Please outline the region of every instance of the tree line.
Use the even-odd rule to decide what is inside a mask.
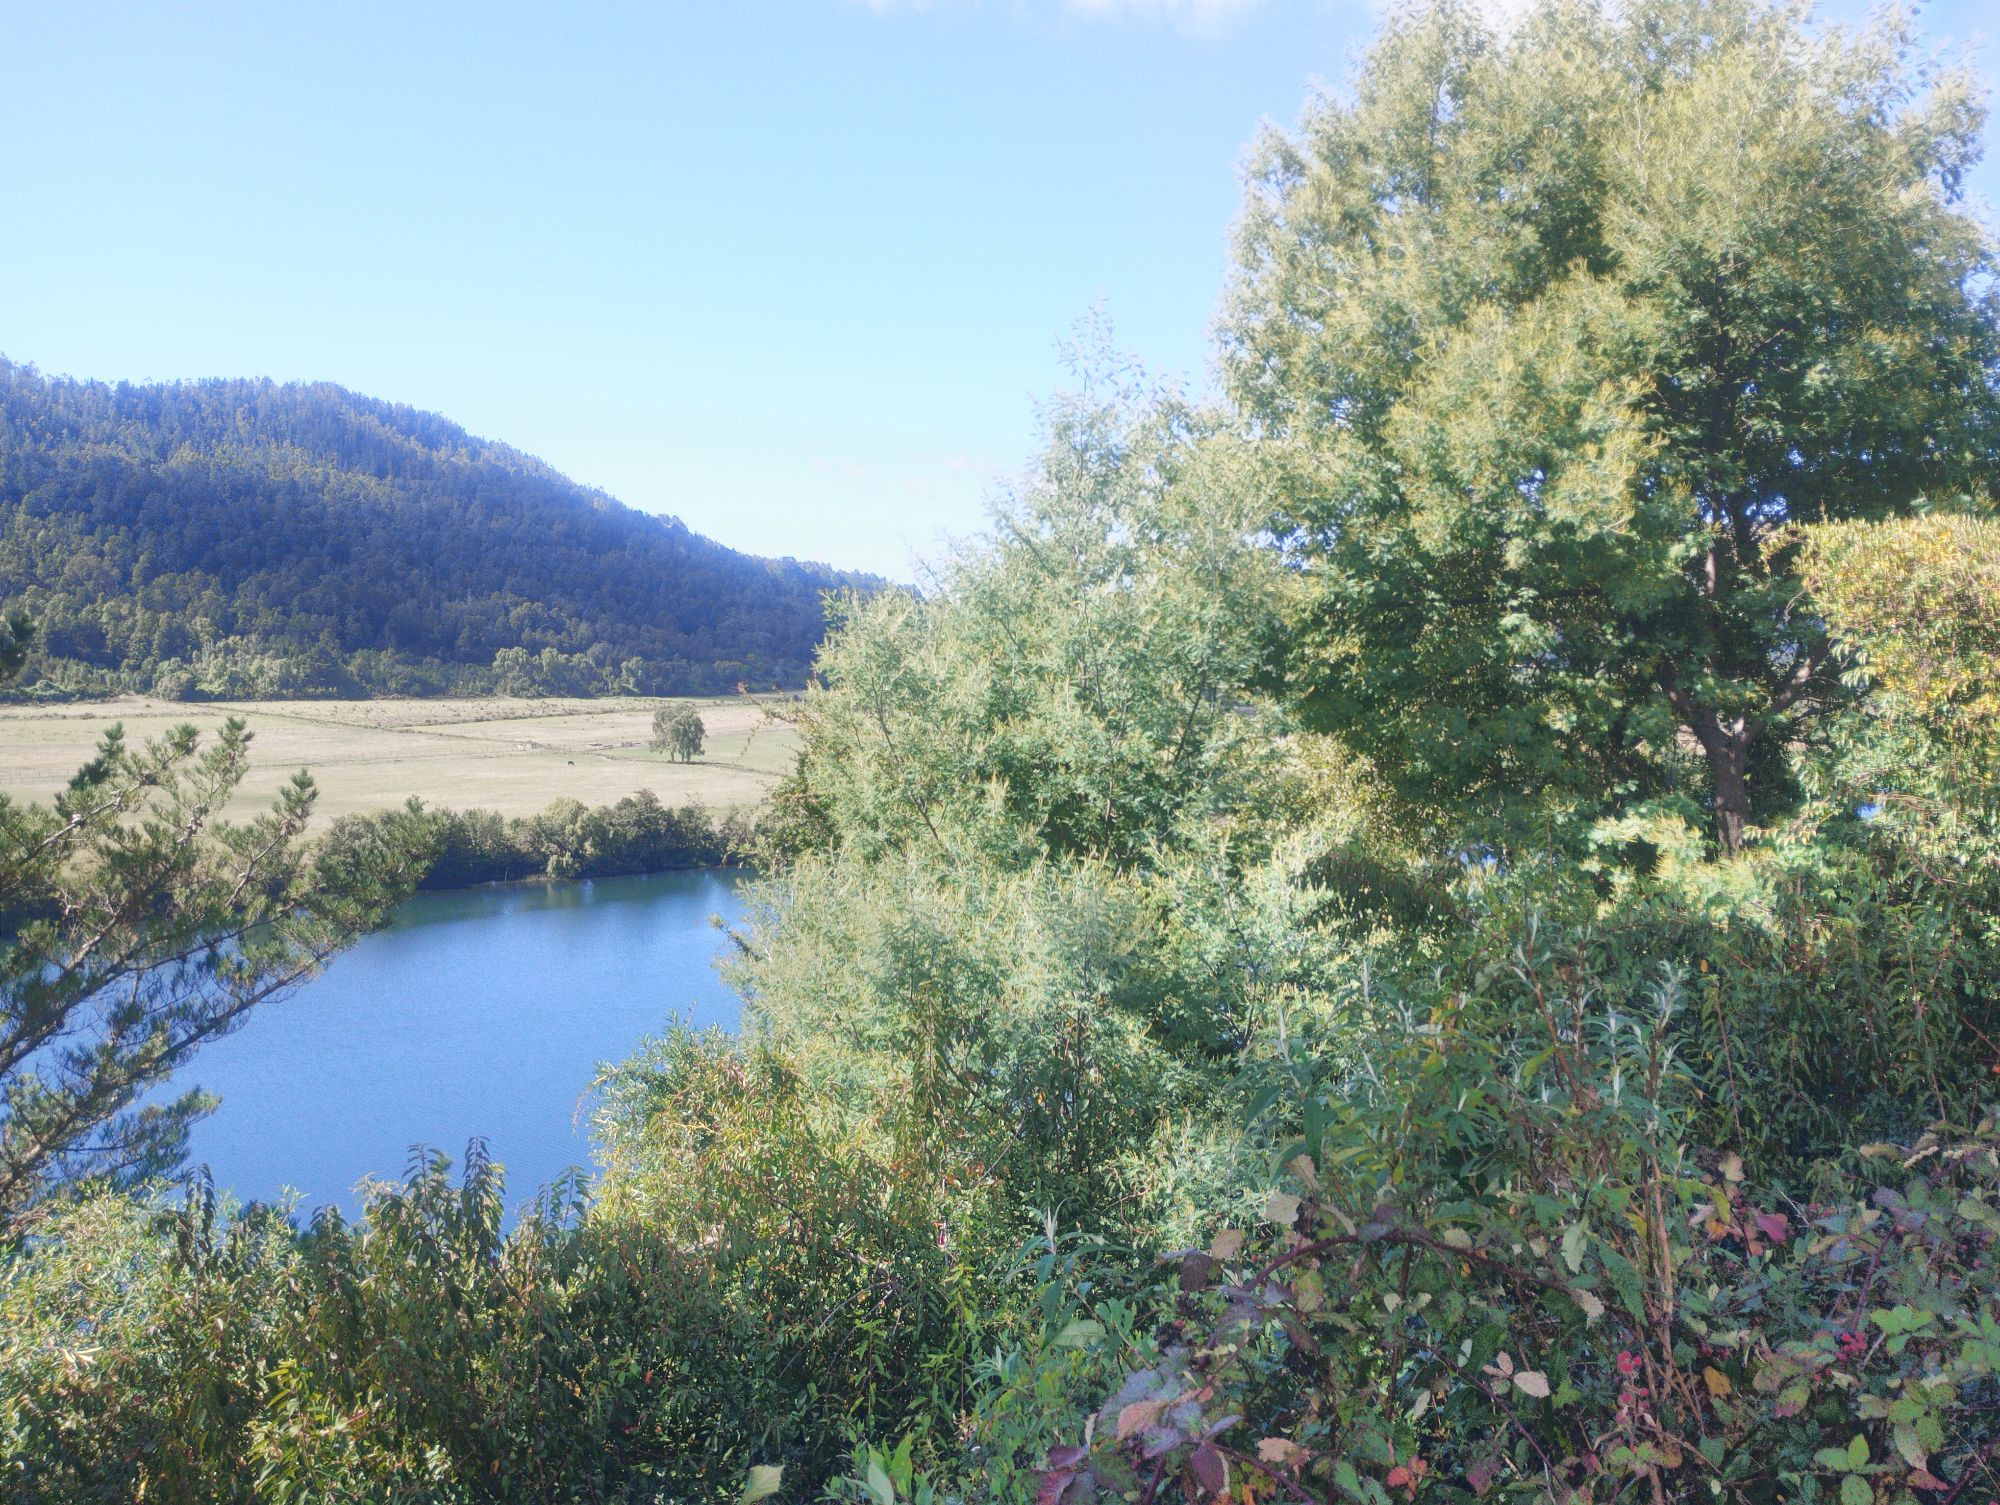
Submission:
[[[215,380],[144,386],[60,380],[0,359],[0,596],[30,613],[39,630],[38,649],[16,686],[35,695],[141,692],[173,699],[409,694],[704,694],[802,683],[823,628],[822,592],[870,583],[820,566],[742,555],[694,534],[675,518],[640,514],[504,445],[476,438],[438,416],[326,386]]]
[[[696,803],[670,808],[647,789],[602,807],[587,807],[575,799],[561,798],[533,817],[508,817],[486,810],[429,812],[432,851],[419,885],[426,888],[458,888],[480,883],[536,878],[587,878],[647,874],[680,869],[716,867],[746,858],[753,846],[753,821],[740,811],[716,817]]]

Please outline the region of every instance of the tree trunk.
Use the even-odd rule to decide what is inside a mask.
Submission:
[[[1745,771],[1749,739],[1747,733],[1739,731],[1702,739],[1711,776],[1716,834],[1719,846],[1725,853],[1734,854],[1743,850],[1749,814],[1749,801]]]
[[[1726,724],[1716,710],[1701,704],[1677,684],[1671,670],[1663,670],[1660,681],[1669,701],[1687,729],[1702,748],[1710,772],[1717,843],[1724,853],[1733,855],[1743,850],[1750,811],[1746,772],[1749,747],[1759,728],[1758,721],[1743,715]]]

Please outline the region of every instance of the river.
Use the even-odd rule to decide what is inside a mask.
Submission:
[[[243,1199],[272,1199],[286,1186],[303,1193],[302,1213],[329,1202],[355,1213],[354,1185],[366,1175],[401,1176],[412,1144],[436,1145],[458,1161],[470,1136],[481,1135],[507,1171],[508,1205],[517,1207],[568,1166],[589,1164],[589,1139],[577,1111],[599,1064],[622,1058],[674,1019],[735,1030],[741,1005],[713,965],[728,942],[709,918],[739,916],[738,873],[694,872],[559,884],[497,887],[419,895],[401,908],[390,927],[361,941],[295,993],[260,1008],[239,1031],[202,1049],[174,1085],[198,1084],[220,1095],[221,1107],[193,1129],[189,1162],[209,1164],[217,1183]]]

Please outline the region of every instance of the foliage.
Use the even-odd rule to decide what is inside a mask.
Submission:
[[[610,1073],[597,1123],[605,1166],[596,1221],[635,1239],[699,1249],[721,1314],[708,1330],[688,1329],[678,1340],[697,1347],[676,1369],[685,1392],[663,1443],[714,1490],[732,1486],[756,1464],[784,1466],[789,1478],[822,1479],[855,1434],[892,1435],[954,1415],[965,1403],[969,1366],[993,1323],[967,1270],[961,1244],[974,1236],[935,1185],[824,1116],[784,1057],[677,1031]]]
[[[707,730],[698,712],[689,706],[664,707],[655,713],[653,720],[651,746],[654,751],[663,752],[681,763],[690,762],[701,754]]]
[[[767,868],[730,968],[747,1001],[740,1039],[670,1033],[599,1081],[596,1183],[550,1191],[507,1232],[495,1168],[423,1157],[353,1225],[104,1194],[52,1207],[0,1284],[0,1467],[17,1496],[73,1499],[832,1499],[854,1505],[1124,1501],[1719,1500],[1764,1505],[1984,1500],[2000,1485],[2000,826],[1992,786],[1993,528],[1944,493],[1972,482],[1994,431],[1985,248],[1950,203],[1974,124],[1954,79],[1906,68],[1897,30],[1823,36],[1748,0],[1547,1],[1503,38],[1449,3],[1398,13],[1354,94],[1268,150],[1226,338],[1240,408],[1206,412],[1095,355],[987,543],[961,551],[925,592],[845,596],[796,719],[804,751],[758,841]],[[639,797],[596,812],[562,800],[531,821],[446,814],[436,881],[498,871],[587,872],[741,837]]]
[[[1751,1179],[1740,1154],[1694,1149],[1700,1074],[1676,1041],[1687,979],[1667,969],[1641,1000],[1555,950],[1527,951],[1436,997],[1381,1001],[1365,1073],[1331,1079],[1302,1058],[1273,1160],[1285,1168],[1267,1190],[1244,1197],[1203,1245],[1176,1256],[1172,1318],[1126,1345],[1128,1370],[1084,1437],[1050,1452],[1041,1498],[1081,1501],[1103,1490],[1152,1501],[1170,1486],[1200,1500],[1252,1489],[1261,1497],[1368,1502],[1472,1495],[1567,1500],[1694,1498],[1887,1500],[1980,1477],[2000,1437],[1988,1404],[2000,1358],[2000,1298],[1992,1274],[2000,1223],[2000,1124],[1933,1131],[1909,1146],[1865,1145],[1834,1187],[1812,1200]]]
[[[32,620],[26,613],[17,609],[6,614],[4,620],[0,620],[0,683],[11,681],[22,671],[34,641],[34,630]]]
[[[442,1157],[418,1150],[404,1184],[371,1186],[359,1225],[324,1210],[303,1230],[271,1209],[224,1216],[203,1184],[164,1216],[118,1196],[85,1201],[51,1217],[32,1256],[16,1264],[0,1308],[0,1476],[17,1499],[275,1501],[717,1498],[759,1466],[813,1478],[833,1469],[851,1429],[895,1430],[910,1413],[956,1405],[969,1364],[969,1310],[933,1230],[930,1195],[813,1130],[777,1063],[744,1060],[719,1041],[674,1034],[613,1076],[603,1114],[612,1173],[602,1203],[587,1212],[574,1187],[552,1188],[505,1232],[501,1173],[475,1145],[459,1178]]]
[[[116,727],[51,806],[21,805],[0,795],[0,912],[7,934],[0,952],[0,1228],[15,1237],[56,1189],[86,1179],[139,1177],[174,1165],[190,1124],[213,1104],[194,1089],[169,1102],[139,1102],[146,1090],[183,1068],[203,1043],[237,1026],[249,1011],[311,973],[408,895],[428,859],[429,832],[416,809],[378,820],[337,822],[318,843],[306,839],[315,789],[301,772],[264,816],[239,825],[215,819],[246,771],[250,737],[234,718],[206,750],[186,725],[142,750],[128,747]]]
[[[1920,748],[1931,755],[1905,763],[1920,770],[1942,756],[1948,775],[1963,782],[2000,777],[2000,522],[1965,515],[1943,514],[1876,524],[1854,524],[1806,529],[1803,575],[1839,646],[1870,685],[1877,717],[1893,728],[1895,745],[1906,754]]]
[[[1142,866],[1150,845],[1238,799],[1280,725],[1251,725],[1238,715],[1276,616],[1270,562],[1246,544],[1252,501],[1240,455],[1187,403],[1112,371],[1047,413],[1048,444],[1026,483],[998,506],[996,542],[952,559],[930,598],[889,592],[837,602],[839,629],[818,662],[825,687],[810,694],[800,720],[815,797],[840,822],[833,841],[859,858],[947,840],[963,828],[1016,864],[1046,855]]]
[[[791,807],[810,808],[817,832],[761,894],[736,974],[762,1037],[796,1061],[808,1082],[947,1185],[998,1198],[1019,1218],[1053,1206],[1085,1225],[1116,1204],[1128,1226],[1173,1206],[1143,1146],[1198,1119],[1257,1003],[1300,966],[1281,917],[1296,903],[1280,876],[1304,859],[1291,845],[1274,845],[1289,779],[1283,713],[1248,699],[1272,616],[1272,580],[1243,532],[1237,454],[1187,405],[1134,384],[1107,390],[1101,385],[1052,410],[1043,462],[1001,517],[1000,541],[957,560],[937,594],[849,600],[798,717],[805,745]]]
[[[1504,35],[1481,24],[1476,7],[1447,0],[1395,12],[1345,100],[1316,100],[1298,137],[1270,136],[1255,163],[1224,343],[1234,392],[1257,426],[1304,601],[1286,670],[1310,717],[1368,756],[1410,801],[1430,805],[1478,839],[1543,843],[1548,824],[1700,801],[1728,851],[1792,803],[1781,750],[1813,710],[1837,697],[1820,624],[1799,609],[1795,521],[1889,518],[1984,485],[1993,463],[2000,336],[1988,239],[1955,205],[1982,118],[1967,77],[1920,65],[1908,20],[1891,16],[1869,32],[1808,31],[1797,8],[1746,0],[1546,1]]]
[[[490,811],[435,811],[431,816],[436,852],[423,875],[420,887],[445,889],[535,877],[591,878],[718,866],[737,858],[753,840],[745,820],[734,814],[717,820],[695,803],[669,809],[648,789],[608,805],[589,809],[574,799],[559,799],[535,816],[507,818]]]
[[[39,623],[40,641],[25,688],[39,694],[155,693],[174,700],[394,694],[688,694],[802,681],[823,628],[822,591],[874,583],[819,567],[743,556],[690,533],[679,521],[631,511],[503,445],[475,438],[441,418],[330,387],[230,380],[141,387],[57,380],[0,360],[0,589]]]

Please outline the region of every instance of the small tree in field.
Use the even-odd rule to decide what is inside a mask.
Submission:
[[[681,762],[690,762],[702,752],[705,740],[705,726],[699,715],[692,707],[681,705],[661,708],[654,716],[651,748]]]

